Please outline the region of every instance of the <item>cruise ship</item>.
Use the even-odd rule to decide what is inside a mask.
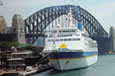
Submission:
[[[63,20],[63,24],[57,24],[57,27],[52,29],[51,32],[48,33],[45,40],[45,46],[44,51],[49,53],[49,60],[51,64],[54,68],[54,69],[63,71],[64,70],[70,70],[84,68],[89,66],[93,64],[97,61],[98,57],[98,46],[96,41],[91,39],[89,36],[89,35],[83,26],[83,23],[74,19],[72,15],[71,10],[67,15],[63,15],[63,17],[66,17]]]

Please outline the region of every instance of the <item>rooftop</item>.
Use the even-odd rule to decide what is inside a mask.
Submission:
[[[15,60],[25,60],[22,58],[12,58],[8,59],[8,61]]]
[[[31,51],[27,51],[23,52],[16,52],[12,53],[12,55],[17,54],[31,54],[33,52]]]

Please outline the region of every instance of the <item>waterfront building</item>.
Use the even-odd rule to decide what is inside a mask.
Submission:
[[[24,62],[26,60],[22,58],[12,58],[8,59],[8,61],[9,65],[8,65],[10,69],[17,69],[18,67],[22,69],[24,69],[25,65],[26,66]]]
[[[20,52],[13,52],[11,55],[12,58],[27,58],[31,56],[32,55],[32,51],[25,51],[27,50]]]
[[[11,69],[16,69],[17,68],[24,69],[26,65],[25,62],[25,58],[29,58],[31,56],[32,52],[33,51],[27,51],[23,50],[25,51],[19,51],[11,53],[11,58],[8,59],[8,67]]]
[[[8,60],[8,65],[9,69],[16,69],[17,71],[17,68],[23,70],[24,70],[26,66],[33,66],[34,64],[38,62],[41,57],[39,53],[40,52],[31,51],[33,50],[23,50],[19,49],[21,50],[18,49],[17,51],[11,53],[11,56]]]

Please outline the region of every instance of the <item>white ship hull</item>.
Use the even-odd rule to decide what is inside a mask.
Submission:
[[[58,53],[57,56],[55,51],[55,54],[53,53],[50,54],[50,58],[49,59],[51,63],[54,68],[54,69],[59,70],[69,70],[83,68],[87,67],[93,64],[97,61],[98,55],[97,57],[97,52],[88,52],[83,54],[83,53],[78,52],[74,52],[72,53],[73,52],[68,52],[64,53],[64,51],[61,55],[60,53],[62,52],[56,52]],[[72,54],[74,55],[66,56],[70,54]],[[77,56],[74,56],[75,54],[76,53]]]
[[[52,31],[46,34],[47,35],[45,41],[45,45],[44,52],[48,52],[49,53],[50,51],[49,58],[49,59],[53,67],[58,70],[69,70],[81,68],[87,67],[93,64],[97,61],[98,53],[98,46],[96,41],[91,39],[89,36],[88,32],[83,28],[83,23],[81,22],[79,22],[72,17],[71,9],[70,8],[70,12],[67,16],[67,19],[65,14],[64,16],[63,22],[62,24],[58,24],[58,26],[51,30]],[[60,18],[62,18],[61,15]]]

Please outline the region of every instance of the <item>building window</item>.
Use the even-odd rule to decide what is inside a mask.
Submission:
[[[23,31],[21,27],[20,29],[20,33],[23,33]]]

